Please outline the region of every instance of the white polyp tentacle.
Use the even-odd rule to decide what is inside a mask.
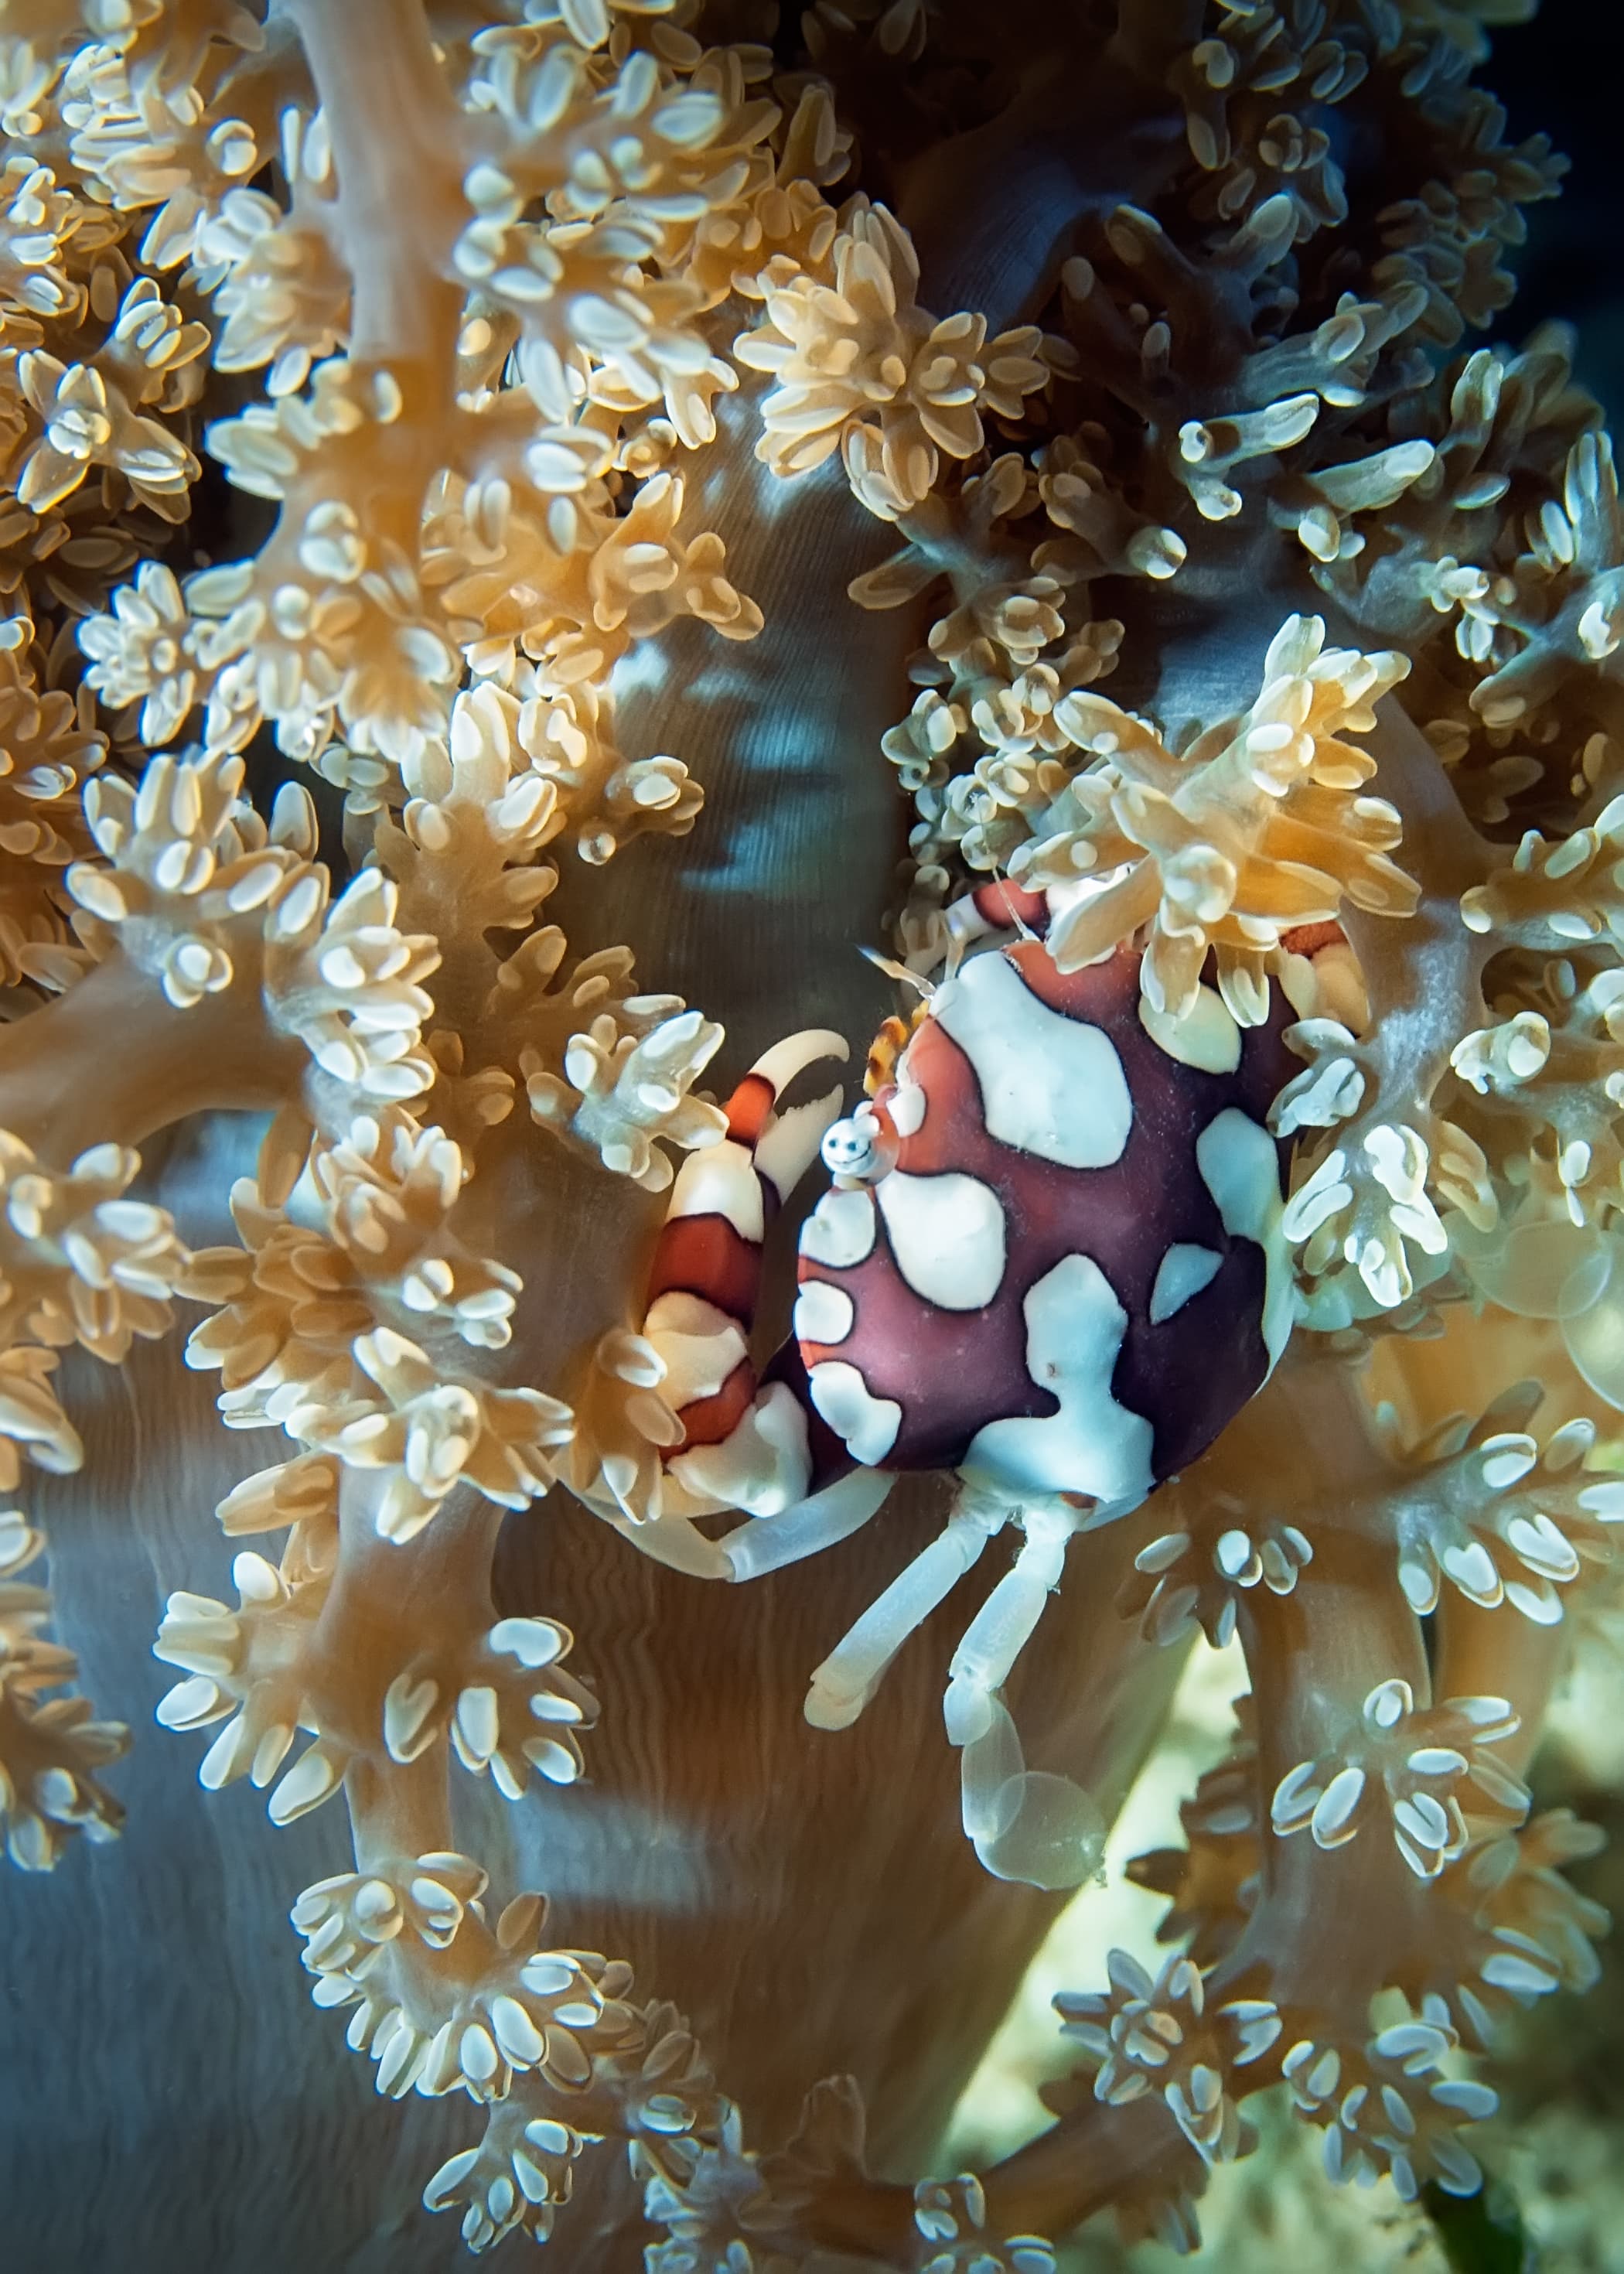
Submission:
[[[755,1518],[719,1542],[730,1579],[749,1580],[801,1560],[853,1534],[870,1519],[883,1503],[896,1478],[891,1472],[860,1467],[777,1516]]]
[[[730,1578],[734,1576],[719,1544],[708,1539],[689,1517],[666,1515],[652,1521],[637,1522],[621,1516],[603,1516],[623,1540],[650,1559],[690,1577],[711,1580]]]
[[[1020,1510],[1026,1537],[1015,1562],[993,1589],[966,1632],[952,1660],[944,1707],[950,1742],[964,1746],[984,1734],[991,1715],[994,1693],[999,1690],[1037,1624],[1049,1595],[1059,1585],[1069,1541],[1080,1525],[1082,1512],[1063,1502]]]
[[[772,1382],[757,1392],[750,1407],[731,1433],[714,1445],[699,1445],[669,1457],[668,1469],[684,1488],[710,1508],[737,1510],[756,1517],[771,1517],[792,1507],[806,1497],[811,1477],[806,1416],[790,1388],[782,1382]]]
[[[815,1726],[834,1730],[848,1727],[862,1711],[890,1660],[906,1639],[977,1561],[990,1534],[1003,1525],[1007,1511],[956,1509],[941,1533],[921,1551],[858,1620],[813,1675],[804,1709],[807,1720]]]

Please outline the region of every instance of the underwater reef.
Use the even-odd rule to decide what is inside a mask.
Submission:
[[[1534,1785],[1541,1735],[1616,1721],[1624,1414],[1624,517],[1612,442],[1555,321],[1507,344],[1513,253],[1564,167],[1478,80],[1502,0],[0,0],[0,2233],[9,2264],[424,2273],[526,2237],[577,2267],[699,2274],[1038,2274],[1201,2244],[1202,2201],[1275,2201],[1274,2248],[1357,2256],[1360,2214],[1314,2210],[1312,2186],[1359,2182],[1393,2260],[1445,2248],[1534,2169],[1492,2120],[1601,1977],[1600,1829],[1580,1811],[1624,1757]],[[1077,1888],[1041,2112],[970,2157],[961,2097]],[[1164,1902],[1154,1952],[1094,1932],[1113,1887]],[[1202,1751],[1179,1703],[1211,1660],[1240,1694]],[[1136,1796],[1188,1771],[1175,1834],[1131,1849]]]

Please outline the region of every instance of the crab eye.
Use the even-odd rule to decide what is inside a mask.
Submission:
[[[895,1163],[896,1140],[888,1122],[869,1103],[863,1103],[853,1115],[833,1124],[822,1141],[821,1151],[823,1163],[838,1182],[846,1185],[874,1183],[883,1178]]]

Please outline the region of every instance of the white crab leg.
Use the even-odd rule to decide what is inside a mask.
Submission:
[[[756,1518],[726,1536],[718,1545],[728,1566],[727,1577],[736,1581],[749,1580],[801,1559],[851,1535],[867,1523],[882,1505],[896,1479],[890,1472],[860,1467],[778,1515]]]
[[[1069,1541],[1079,1526],[1082,1513],[1061,1503],[1026,1508],[1022,1511],[1026,1537],[1015,1562],[993,1589],[963,1637],[950,1667],[950,1681],[944,1705],[950,1741],[961,1746],[985,1734],[993,1693],[1000,1690],[1037,1624],[1049,1593],[1059,1583]]]
[[[803,1712],[812,1725],[833,1730],[847,1727],[859,1716],[888,1663],[906,1639],[976,1562],[990,1534],[985,1517],[955,1510],[942,1532],[914,1559],[858,1620],[813,1675]]]
[[[1070,1779],[1026,1769],[1016,1726],[1001,1695],[1002,1686],[1040,1620],[1049,1593],[1059,1584],[1069,1541],[1086,1523],[1086,1512],[1060,1501],[1020,1509],[1026,1539],[1013,1564],[996,1585],[966,1630],[952,1660],[944,1707],[950,1741],[961,1748],[961,1806],[964,1828],[984,1867],[996,1877],[1055,1890],[1078,1886],[1096,1867],[1105,1838],[1102,1817],[1090,1796]]]

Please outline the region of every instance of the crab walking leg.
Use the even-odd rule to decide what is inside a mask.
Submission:
[[[943,1532],[914,1559],[857,1621],[812,1676],[803,1713],[811,1725],[832,1730],[849,1727],[859,1716],[896,1652],[976,1562],[992,1532],[1001,1527],[1008,1511],[955,1509]]]
[[[1026,1535],[1015,1562],[993,1589],[963,1637],[952,1660],[944,1707],[950,1743],[965,1746],[986,1733],[993,1702],[1039,1621],[1049,1593],[1059,1585],[1069,1541],[1081,1525],[1083,1511],[1059,1502],[1048,1505],[1010,1504],[989,1530],[1011,1517],[1020,1517]]]
[[[870,1520],[883,1502],[896,1480],[889,1472],[860,1467],[777,1516],[759,1517],[739,1528],[718,1544],[731,1578],[739,1581],[754,1578],[802,1559],[850,1536]]]
[[[665,1367],[665,1395],[684,1434],[665,1462],[672,1473],[700,1500],[767,1516],[791,1507],[805,1495],[811,1478],[805,1414],[787,1386],[776,1382],[760,1389],[749,1352],[767,1225],[812,1161],[840,1104],[839,1090],[779,1115],[778,1099],[797,1074],[823,1059],[846,1058],[847,1044],[831,1030],[811,1030],[776,1044],[758,1060],[726,1102],[727,1133],[720,1143],[689,1155],[678,1175],[651,1266],[643,1333]]]
[[[951,1662],[944,1709],[950,1741],[961,1748],[961,1803],[964,1828],[982,1863],[995,1876],[1056,1890],[1079,1884],[1097,1866],[1105,1830],[1099,1810],[1083,1788],[1058,1774],[1027,1771],[1015,1724],[1001,1696],[1003,1685],[1039,1622],[1049,1594],[1059,1584],[1070,1540],[1085,1525],[1085,1512],[1065,1502],[1007,1510],[1020,1516],[1026,1537],[1014,1563],[996,1585],[964,1636]]]

